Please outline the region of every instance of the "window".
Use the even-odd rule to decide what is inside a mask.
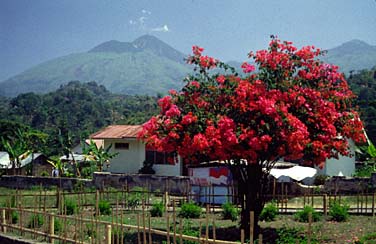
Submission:
[[[124,150],[128,150],[129,148],[129,143],[115,143],[115,149]]]
[[[169,161],[174,158],[175,154],[174,152],[170,153],[166,152],[160,152],[154,149],[150,148],[147,147],[146,150],[145,158],[146,162],[154,164],[171,164]]]

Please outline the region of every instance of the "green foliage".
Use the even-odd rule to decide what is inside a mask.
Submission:
[[[314,179],[314,185],[318,186],[320,185],[324,185],[327,178],[328,180],[329,176],[325,175],[316,175]]]
[[[239,212],[236,207],[236,206],[231,203],[227,202],[227,203],[222,204],[222,215],[223,219],[229,219],[233,221],[236,221],[238,217],[239,213]]]
[[[364,236],[360,238],[360,240],[355,243],[358,244],[369,244],[376,243],[376,232],[372,233],[371,233]]]
[[[159,203],[154,203],[151,208],[150,213],[152,217],[162,217],[165,210],[165,207],[163,203],[161,202]]]
[[[104,166],[109,167],[110,159],[111,159],[118,155],[118,153],[111,153],[110,151],[112,147],[111,143],[106,149],[102,147],[98,147],[96,143],[92,140],[90,140],[90,143],[88,147],[84,147],[83,149],[83,153],[86,154],[88,159],[95,162],[97,166],[97,171],[102,171]]]
[[[19,213],[16,211],[12,210],[10,213],[11,223],[14,224],[18,223],[19,217]]]
[[[72,215],[76,213],[77,213],[77,208],[78,210],[77,203],[71,199],[65,199],[64,204],[64,206],[66,210],[66,214],[68,215]]]
[[[100,200],[98,203],[98,205],[99,211],[101,215],[110,215],[111,213],[111,206],[109,201],[105,200]]]
[[[46,171],[42,171],[40,174],[41,177],[49,177],[50,175],[51,174]]]
[[[127,204],[128,208],[133,209],[133,210],[137,207],[141,205],[143,200],[145,200],[146,195],[142,192],[146,191],[141,187],[134,187],[131,192],[128,193],[126,199]]]
[[[376,172],[376,163],[373,163],[365,162],[361,167],[357,168],[355,173],[354,176],[357,177],[369,177],[374,173]]]
[[[182,204],[179,214],[180,217],[185,218],[198,218],[201,216],[202,208],[198,205],[193,202],[190,202]]]
[[[342,222],[347,220],[349,216],[348,209],[349,211],[349,205],[341,203],[340,205],[339,201],[334,201],[330,203],[329,215],[333,221]]]
[[[263,221],[274,221],[276,217],[278,214],[278,208],[276,203],[275,202],[271,202],[267,204],[266,204],[263,209],[259,217],[260,220]]]
[[[140,95],[133,96],[112,94],[103,87],[94,82],[84,83],[74,81],[62,86],[56,91],[44,95],[29,93],[20,95],[12,99],[3,101],[7,105],[0,109],[0,118],[7,118],[7,120],[0,120],[0,130],[5,140],[15,137],[17,130],[25,131],[36,131],[43,132],[43,138],[36,137],[36,133],[31,133],[28,141],[32,142],[30,149],[34,151],[42,152],[49,156],[66,154],[66,148],[70,145],[76,145],[83,139],[87,139],[90,134],[110,124],[141,124],[145,122],[152,116],[158,113],[157,102],[157,98],[148,96]],[[1,151],[4,151],[2,144],[0,144]]]
[[[277,229],[278,238],[276,240],[276,244],[286,244],[299,243],[303,244],[307,243],[308,239],[304,229],[302,228],[291,228],[283,227],[279,229]],[[311,243],[318,243],[318,241],[314,238],[312,238]]]
[[[115,243],[119,243],[130,244],[137,243],[137,233],[135,232],[132,233],[127,230],[122,230],[118,228],[115,228],[112,232],[112,242]]]
[[[313,207],[309,206],[304,206],[303,210],[297,211],[295,215],[294,216],[297,221],[302,222],[309,222],[309,216],[310,212],[312,216],[312,221],[315,222],[320,220],[321,219],[321,215],[317,212],[316,211]]]
[[[44,223],[44,219],[42,214],[32,214],[30,218],[29,222],[27,226],[29,228],[40,228]]]
[[[87,237],[96,238],[97,234],[96,229],[94,224],[86,224],[85,233]]]
[[[59,219],[55,218],[54,221],[54,233],[57,233],[61,232],[63,227],[61,221]]]

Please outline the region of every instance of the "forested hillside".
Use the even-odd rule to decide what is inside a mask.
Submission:
[[[107,125],[119,123],[128,124],[139,124],[143,123],[153,115],[157,113],[157,107],[156,102],[157,98],[144,95],[128,96],[130,95],[116,95],[109,92],[105,87],[94,82],[84,83],[73,81],[53,92],[43,95],[28,93],[22,94],[12,99],[4,98],[0,98],[0,115],[2,119],[0,122],[1,135],[4,136],[11,134],[19,128],[23,130],[32,129],[46,133],[48,135],[47,142],[48,147],[43,149],[46,154],[61,154],[62,143],[75,145],[95,131]]]

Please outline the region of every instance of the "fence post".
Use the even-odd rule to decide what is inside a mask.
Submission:
[[[253,244],[254,242],[254,213],[252,210],[250,213],[250,243]]]
[[[327,216],[327,194],[324,194],[323,197],[323,211],[325,216]]]
[[[312,214],[313,213],[309,212],[308,219],[309,223],[308,224],[308,235],[307,244],[310,244],[311,242],[311,237],[312,233],[311,229],[312,221]]]
[[[372,197],[372,215],[374,218],[375,214],[375,203],[376,193],[374,193]]]
[[[50,215],[49,222],[49,229],[50,243],[54,244],[52,243],[54,243],[54,237],[53,239],[54,233],[54,216],[52,215]]]
[[[107,244],[111,244],[111,225],[106,225],[106,235],[105,239],[106,237],[105,242]]]
[[[6,225],[6,210],[4,209],[2,209],[1,213],[1,217],[2,229],[3,233],[6,233],[7,232]]]

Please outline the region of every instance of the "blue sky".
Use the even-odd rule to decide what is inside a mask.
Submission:
[[[131,41],[143,34],[152,34],[184,53],[190,53],[192,45],[199,45],[205,48],[207,54],[226,61],[232,60],[245,61],[247,52],[266,48],[271,34],[278,35],[280,39],[293,41],[297,45],[313,45],[326,49],[334,47],[353,39],[363,40],[372,45],[376,45],[376,0],[370,0],[262,0],[239,0],[235,1],[213,0],[103,0],[0,0],[0,81],[47,60],[72,53],[84,52],[107,40]]]

